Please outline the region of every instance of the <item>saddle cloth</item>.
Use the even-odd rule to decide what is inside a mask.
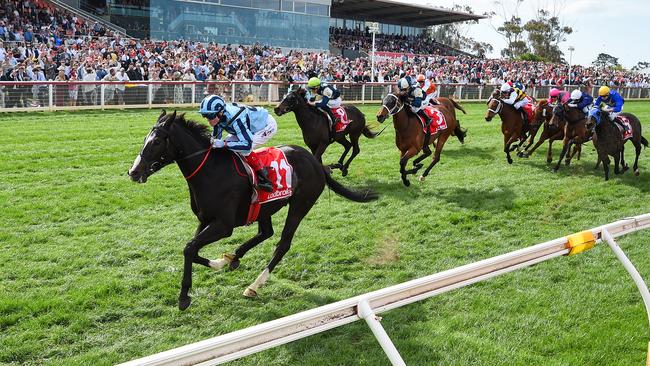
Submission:
[[[624,142],[625,141],[632,138],[633,136],[633,130],[628,118],[628,117],[620,115],[615,118],[615,124],[620,131],[623,137]]]
[[[447,129],[446,119],[443,112],[436,108],[432,106],[428,106],[423,109],[426,115],[431,119],[431,123],[429,126],[429,132],[432,136],[439,131]],[[426,128],[426,122],[418,114],[418,118],[419,118],[423,128],[423,132],[427,133]]]
[[[292,180],[293,168],[289,163],[284,153],[281,149],[274,147],[266,147],[255,150],[259,159],[267,170],[269,179],[272,183],[274,190],[270,192],[257,188],[257,176],[246,160],[241,158],[240,154],[234,154],[240,158],[250,182],[254,186],[247,221],[247,225],[256,221],[261,205],[273,201],[290,197],[293,193],[292,186]]]
[[[534,112],[533,105],[529,103],[522,108],[524,112],[525,113],[526,113],[528,123],[532,123],[532,122],[534,119]]]
[[[351,121],[347,118],[347,114],[345,108],[341,106],[339,107],[331,108],[333,115],[338,117],[338,122],[336,123],[335,130],[337,132],[341,132],[345,130],[347,126]]]

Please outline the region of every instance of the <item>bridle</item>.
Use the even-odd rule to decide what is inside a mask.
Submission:
[[[166,166],[175,162],[183,161],[200,155],[205,154],[203,159],[199,166],[189,175],[184,178],[188,180],[195,176],[201,169],[209,157],[212,148],[209,147],[179,158],[170,158],[165,155],[165,153],[161,154],[159,159],[154,161],[148,161],[142,154],[142,150],[140,153],[140,158],[145,166],[148,177],[149,176]],[[170,144],[181,156],[183,151],[175,146],[169,137],[170,135],[168,130],[157,124],[152,130],[151,133],[156,133],[156,135],[164,138],[167,145],[165,151],[166,152],[170,152]]]
[[[496,108],[494,109],[489,108],[487,112],[491,112],[496,115],[500,114],[501,111],[503,107],[503,102],[499,99],[495,98],[491,96],[488,100],[487,102],[488,106],[489,106],[492,100],[496,100],[497,102],[498,103]]]
[[[382,109],[386,109],[388,113],[392,116],[393,116],[398,113],[403,109],[404,105],[404,103],[400,103],[400,98],[395,95],[391,93],[388,93],[384,99],[384,100],[389,97],[391,97],[395,99],[395,104],[392,108],[388,108],[384,102],[382,105]],[[397,109],[396,111],[394,110]]]

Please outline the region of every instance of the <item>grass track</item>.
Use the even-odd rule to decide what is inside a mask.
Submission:
[[[195,265],[192,308],[182,314],[176,308],[182,265],[182,248],[194,232],[196,221],[190,210],[186,185],[176,167],[167,167],[143,185],[132,184],[125,175],[159,111],[123,111],[14,114],[0,114],[0,203],[0,364],[104,365],[116,363],[193,342],[544,241],[625,217],[650,211],[650,150],[642,152],[640,178],[628,173],[605,182],[601,171],[594,172],[595,150],[588,144],[581,160],[553,175],[545,162],[543,146],[531,159],[505,163],[499,122],[485,123],[483,104],[469,104],[461,122],[469,132],[464,147],[455,139],[448,141],[440,161],[424,184],[414,181],[411,188],[401,186],[392,126],[378,140],[361,139],[361,151],[346,177],[334,176],[348,186],[370,185],[381,193],[380,201],[365,205],[348,202],[326,191],[299,228],[292,248],[255,301],[240,296],[268,261],[283,225],[284,211],[274,217],[275,236],[248,253],[238,271],[216,273]],[[581,255],[558,259],[386,313],[382,323],[409,365],[642,365],[650,334],[641,298],[628,275],[605,245]],[[384,365],[388,362],[366,325],[359,322],[236,361],[232,365]],[[621,244],[645,278],[650,278],[650,231],[623,236]],[[256,227],[238,228],[232,237],[206,247],[203,252],[211,259],[233,249],[256,232]],[[303,144],[293,114],[278,119],[280,129],[273,142]],[[640,116],[646,137],[650,137],[650,103],[628,102],[625,110]],[[327,163],[338,159],[341,148],[333,145],[323,157]],[[371,120],[378,107],[363,105],[362,109]],[[632,148],[628,145],[627,158],[631,166]]]

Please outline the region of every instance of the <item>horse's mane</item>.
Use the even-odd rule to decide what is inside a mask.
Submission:
[[[181,114],[176,116],[173,122],[175,123],[182,124],[191,133],[200,140],[209,140],[211,133],[210,126],[201,123],[190,119],[186,119],[185,112]]]

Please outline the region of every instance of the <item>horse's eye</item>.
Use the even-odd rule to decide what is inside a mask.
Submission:
[[[161,141],[160,140],[157,136],[155,139],[154,137],[153,144],[155,145],[159,145]]]

